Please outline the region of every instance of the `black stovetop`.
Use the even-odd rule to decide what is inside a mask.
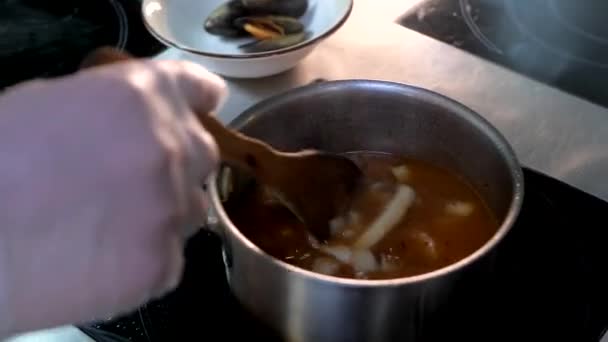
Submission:
[[[427,0],[404,15],[397,21],[404,26],[506,67],[521,74],[603,106],[608,107],[608,26],[606,22],[608,10],[608,1],[602,0],[437,0]]]
[[[166,48],[149,34],[142,21],[141,6],[140,0],[2,0],[0,7],[0,89],[10,86],[22,81],[34,78],[59,76],[74,72],[86,54],[99,46],[112,46],[127,51],[136,57],[146,57],[155,55]]]
[[[461,294],[454,296],[446,309],[448,319],[438,323],[427,335],[424,341],[561,341],[598,342],[608,326],[608,227],[606,223],[607,203],[560,182],[529,169],[525,169],[526,193],[522,212],[511,232],[499,247],[491,274],[491,282],[480,288],[470,284],[459,290]],[[223,271],[219,239],[203,231],[188,243],[186,251],[187,264],[183,281],[178,289],[164,298],[153,302],[133,314],[81,328],[100,341],[105,341],[98,332],[117,334],[133,342],[195,340],[214,340],[210,337],[216,333],[228,340],[245,332],[249,338],[258,337],[266,341],[275,340],[266,329],[244,311],[230,294]]]

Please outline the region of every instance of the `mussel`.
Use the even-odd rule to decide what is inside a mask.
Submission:
[[[308,0],[239,0],[245,9],[254,13],[274,14],[275,15],[289,16],[297,18],[303,15],[306,11],[308,7]]]
[[[249,36],[257,40],[240,46],[242,49],[249,52],[258,52],[284,48],[298,43],[304,40],[307,36],[304,25],[298,19],[308,9],[308,0],[232,0],[223,4],[212,12],[205,22],[205,30],[211,34],[232,38]]]
[[[221,5],[212,12],[207,18],[204,25],[205,30],[211,34],[227,37],[235,37],[244,36],[245,32],[240,28],[234,25],[234,20],[246,14],[244,8],[239,0],[233,0]]]

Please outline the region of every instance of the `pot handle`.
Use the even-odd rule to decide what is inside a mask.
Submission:
[[[210,195],[205,190],[205,194],[207,198],[206,202],[209,203],[209,207],[205,216],[203,219],[203,223],[200,229],[210,232],[222,237],[222,229],[220,228],[220,224],[218,216],[216,212],[211,204]],[[210,186],[207,183],[205,186],[206,187]]]
[[[221,240],[222,250],[222,256],[224,263],[225,267],[230,268],[232,267],[232,256],[230,243],[226,242],[225,231],[222,229],[220,221],[216,212],[213,207],[214,206],[209,206],[206,217],[204,218],[204,222],[200,230],[204,230],[217,236]],[[212,203],[209,199],[207,203]],[[206,184],[206,188],[210,185]],[[209,197],[208,193],[205,194]]]

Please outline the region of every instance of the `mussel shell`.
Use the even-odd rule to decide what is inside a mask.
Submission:
[[[240,0],[240,2],[248,12],[259,14],[270,14],[294,17],[297,18],[301,17],[306,11],[308,7],[308,0]]]
[[[275,24],[283,28],[286,35],[302,32],[304,29],[304,25],[298,20],[296,18],[284,16],[248,16],[246,17],[242,17],[235,19],[234,24],[235,27],[241,28],[247,23],[254,24],[258,21],[271,21]]]
[[[245,10],[239,0],[232,0],[217,7],[207,18],[204,24],[204,27],[207,32],[211,34],[227,37],[236,37],[243,36],[245,33],[240,27],[233,25],[235,19],[245,15]]]
[[[275,50],[282,49],[287,47],[292,46],[304,41],[308,37],[308,33],[304,31],[299,33],[291,34],[272,39],[256,41],[244,44],[239,47],[246,52],[251,53],[270,51]]]

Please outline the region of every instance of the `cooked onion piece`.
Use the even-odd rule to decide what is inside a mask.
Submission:
[[[364,273],[372,271],[377,271],[379,268],[378,262],[370,250],[352,249],[346,246],[340,245],[334,246],[325,246],[321,248],[322,251],[332,256],[337,260],[352,267],[355,272]]]
[[[354,249],[369,249],[383,238],[403,217],[413,203],[415,198],[415,192],[411,187],[404,185],[400,185],[392,198],[380,215],[369,225],[369,229],[362,234],[354,244]]]
[[[355,272],[360,272],[365,273],[378,270],[379,266],[373,254],[368,250],[362,250],[356,249],[358,250],[353,250],[351,264]]]
[[[353,254],[350,248],[346,246],[341,246],[337,245],[339,246],[325,246],[321,248],[322,251],[332,256],[338,260],[344,263],[350,263]]]
[[[315,259],[312,266],[312,270],[315,272],[328,275],[332,275],[336,273],[339,269],[340,265],[336,261],[329,258],[324,257],[320,257]]]

